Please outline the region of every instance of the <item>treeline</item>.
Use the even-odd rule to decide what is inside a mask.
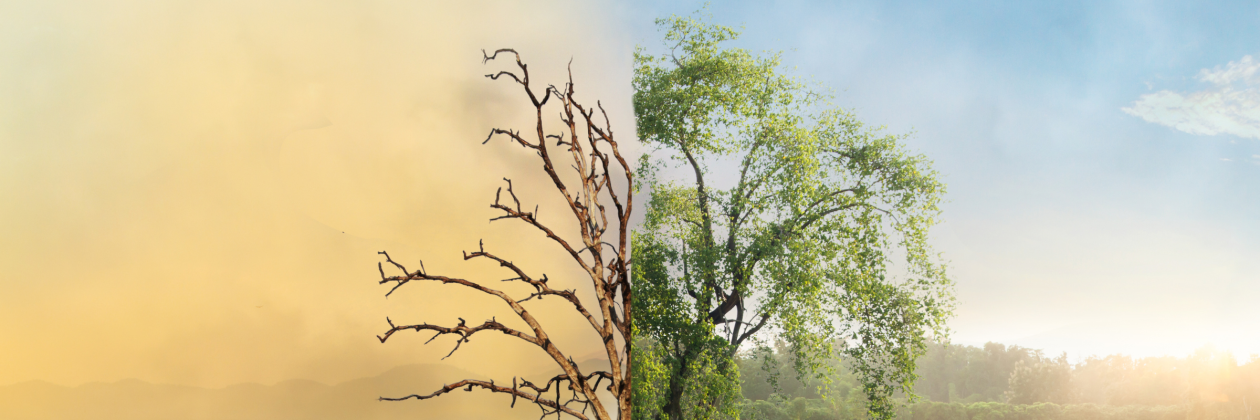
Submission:
[[[918,362],[915,392],[919,399],[900,408],[898,417],[919,420],[958,419],[1113,419],[1260,418],[1260,410],[1254,406],[1260,399],[1260,360],[1254,356],[1242,363],[1229,353],[1205,348],[1185,358],[1169,357],[1134,358],[1121,355],[1091,357],[1077,363],[1068,362],[1066,354],[1052,358],[1035,349],[991,343],[979,347],[933,343]],[[824,387],[823,376],[798,378],[783,348],[778,351],[748,354],[740,362],[743,395],[746,399],[741,419],[865,419],[861,387],[840,358],[829,361],[831,385]]]
[[[1184,405],[1158,406],[1113,406],[1093,404],[1067,404],[1041,403],[1026,405],[989,402],[980,402],[968,404],[921,401],[898,408],[898,419],[907,420],[1167,420],[1204,419],[1247,419],[1246,415],[1223,403],[1215,403],[1199,407],[1192,407]],[[777,396],[769,400],[747,401],[741,412],[741,419],[774,420],[830,420],[834,419],[859,420],[867,418],[860,405],[829,402],[825,400],[800,398],[785,400]]]

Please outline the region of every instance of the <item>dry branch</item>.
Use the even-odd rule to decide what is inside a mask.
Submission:
[[[475,253],[463,253],[465,260],[482,258],[494,261],[514,274],[501,282],[524,282],[534,291],[519,300],[505,292],[466,279],[428,274],[421,261],[419,270],[410,271],[381,250],[380,254],[403,274],[389,277],[379,262],[380,284],[392,286],[385,296],[414,281],[430,281],[473,289],[501,300],[529,327],[526,331],[510,328],[493,318],[472,327],[461,317],[459,324],[450,327],[426,323],[397,325],[387,317],[390,329],[377,338],[383,343],[400,330],[433,331],[426,344],[443,335],[457,336],[454,346],[444,359],[452,355],[476,333],[493,330],[542,348],[562,371],[540,387],[531,382],[514,378],[511,387],[496,385],[494,381],[462,380],[426,395],[415,394],[399,398],[380,398],[384,401],[433,398],[457,389],[479,388],[513,395],[513,406],[519,397],[537,404],[544,416],[566,414],[579,419],[612,419],[608,404],[596,394],[604,380],[609,382],[602,390],[612,393],[617,418],[631,419],[630,389],[631,301],[629,274],[628,230],[632,203],[633,171],[618,149],[606,111],[597,103],[603,126],[595,120],[595,110],[583,107],[576,99],[571,69],[563,89],[548,85],[540,101],[531,85],[528,68],[514,49],[500,49],[489,55],[483,51],[483,64],[495,60],[501,53],[514,55],[516,68],[485,75],[492,81],[507,77],[522,87],[535,110],[535,129],[531,139],[517,130],[492,128],[483,144],[500,135],[508,138],[511,142],[536,152],[551,183],[564,199],[581,234],[571,242],[538,219],[538,207],[525,212],[510,179],[504,178],[509,204],[503,201],[504,188],[499,188],[490,207],[503,213],[490,221],[517,219],[534,227],[562,249],[584,272],[595,292],[596,302],[584,302],[573,289],[553,289],[547,276],[532,277],[512,261],[486,251],[482,242]],[[578,315],[586,320],[603,345],[611,370],[583,373],[576,363],[551,340],[543,326],[521,304],[547,296],[557,296],[570,303]],[[563,133],[547,135],[544,131],[543,108],[553,96],[559,103]],[[571,175],[561,176],[553,159],[567,157],[573,161],[563,163],[575,169]],[[611,228],[617,236],[616,245],[602,238]],[[616,209],[616,219],[610,224],[605,203]],[[558,155],[553,156],[547,140],[555,138]],[[563,386],[572,394],[563,402],[560,395]],[[556,399],[542,397],[554,388]],[[622,181],[620,194],[617,181]]]

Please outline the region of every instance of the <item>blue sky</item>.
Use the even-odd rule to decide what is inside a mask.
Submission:
[[[732,45],[757,51],[784,50],[785,65],[836,90],[838,105],[854,110],[862,120],[895,133],[914,132],[908,145],[931,158],[950,186],[944,224],[934,235],[937,245],[951,263],[961,305],[952,324],[955,342],[970,344],[996,341],[1067,352],[1074,357],[1121,352],[1134,355],[1183,354],[1208,343],[1232,351],[1243,360],[1260,351],[1260,311],[1253,309],[1260,295],[1260,77],[1250,56],[1260,57],[1260,6],[1254,3],[1074,2],[781,2],[717,3],[708,8],[714,22],[743,28],[743,37]],[[657,17],[695,12],[703,2],[640,2],[617,4],[635,43],[657,49],[660,35],[651,22]]]

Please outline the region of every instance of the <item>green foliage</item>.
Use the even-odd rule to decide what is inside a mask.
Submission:
[[[654,342],[646,339],[636,340],[633,372],[635,383],[633,393],[634,419],[668,418],[665,408],[672,386],[679,387],[682,401],[681,414],[683,418],[726,419],[737,419],[739,405],[742,399],[739,393],[739,371],[724,355],[709,353],[697,355],[687,360],[671,356],[665,348]],[[677,376],[678,382],[671,384],[672,372],[683,372]],[[713,346],[720,353],[723,349],[718,346]]]
[[[680,364],[685,363],[689,365],[678,369],[684,373],[682,379],[681,418],[690,419],[737,419],[742,398],[739,389],[739,370],[728,354],[725,343],[719,341],[698,346],[701,350],[689,357],[676,358],[675,362]]]
[[[828,359],[829,377],[803,376],[792,375],[783,369],[791,370],[786,359],[790,357],[789,353],[760,350],[745,355],[738,359],[741,370],[741,387],[744,397],[748,398],[741,413],[742,419],[794,419],[798,417],[808,419],[868,419],[867,400],[857,376],[838,358]],[[774,362],[765,363],[767,357]]]
[[[670,373],[667,363],[667,353],[654,341],[640,335],[637,324],[632,326],[632,336],[636,338],[632,346],[631,363],[633,383],[632,392],[633,420],[647,420],[661,417],[661,410],[667,397]]]
[[[712,333],[712,326],[688,321],[674,284],[666,280],[667,261],[676,256],[653,237],[635,234],[631,238],[636,268],[633,274],[632,288],[635,298],[634,325],[636,341],[633,377],[635,385],[634,393],[635,419],[669,419],[671,398],[678,407],[674,415],[690,419],[737,419],[740,399],[739,369],[730,358],[729,344]]]
[[[801,397],[789,399],[777,395],[769,400],[747,401],[740,415],[742,420],[864,420],[868,418],[864,401],[831,401],[819,399],[808,399]]]
[[[708,351],[688,358],[675,357],[662,346],[648,339],[636,340],[633,372],[635,383],[633,394],[634,419],[671,418],[666,411],[670,392],[676,390],[680,396],[680,417],[685,418],[722,419],[737,419],[742,398],[739,389],[739,370],[724,353],[725,349],[719,345],[696,347]]]
[[[900,144],[902,136],[882,135],[830,103],[830,96],[781,73],[778,54],[762,58],[743,50],[719,45],[739,36],[735,29],[674,16],[657,22],[666,30],[667,54],[651,55],[641,48],[635,52],[634,102],[640,140],[657,149],[640,164],[641,185],[652,192],[644,223],[635,235],[635,325],[664,349],[672,377],[664,412],[679,416],[690,393],[712,387],[687,384],[705,371],[719,375],[711,380],[729,385],[735,356],[745,342],[782,341],[797,375],[828,379],[828,359],[839,353],[847,355],[873,415],[882,419],[894,415],[894,392],[910,393],[916,358],[925,351],[927,337],[945,334],[944,322],[952,310],[951,282],[927,243],[928,229],[936,223],[944,187],[924,157],[907,153]],[[688,175],[671,180],[661,174],[676,166]],[[889,273],[892,266],[905,270],[903,274]]]

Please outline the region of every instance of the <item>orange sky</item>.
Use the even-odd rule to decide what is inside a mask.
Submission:
[[[489,263],[462,263],[459,253],[484,238],[489,249],[559,280],[569,267],[551,259],[554,249],[535,232],[505,221],[490,226],[492,196],[504,176],[515,178],[522,198],[564,223],[552,190],[528,181],[539,171],[535,157],[502,141],[480,146],[490,126],[520,126],[528,104],[513,84],[484,80],[480,49],[508,46],[521,50],[539,82],[557,84],[570,57],[581,97],[602,100],[625,139],[633,130],[629,96],[631,41],[604,25],[596,8],[559,1],[539,9],[510,2],[345,2],[301,0],[258,5],[251,1],[6,2],[0,5],[0,241],[0,385],[38,379],[65,385],[130,378],[209,387],[300,378],[332,383],[372,375],[405,363],[445,363],[475,372],[512,375],[510,366],[528,363],[534,373],[543,353],[499,336],[475,339],[445,362],[438,362],[453,343],[411,333],[382,346],[373,336],[384,331],[386,314],[401,323],[510,318],[500,302],[438,285],[407,286],[387,300],[376,270],[379,249],[410,265],[422,257],[429,272],[493,281],[509,276]],[[576,359],[597,350],[594,334],[576,322],[551,331]],[[573,320],[556,301],[553,313],[539,307],[543,320]]]

